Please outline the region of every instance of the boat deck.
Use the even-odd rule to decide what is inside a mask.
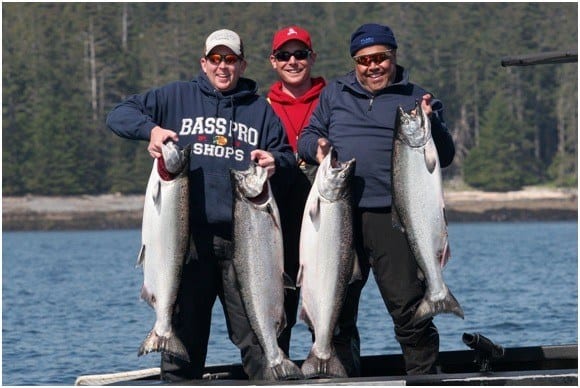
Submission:
[[[208,366],[202,379],[168,383],[161,380],[159,368],[102,375],[80,376],[74,385],[206,385],[227,386],[250,385],[258,386],[269,385],[331,385],[335,386],[350,385],[382,386],[395,385],[530,385],[567,385],[578,386],[578,346],[570,345],[524,347],[501,349],[502,355],[493,354],[485,349],[476,349],[440,352],[438,373],[429,375],[409,376],[405,375],[402,355],[362,356],[362,377],[353,378],[280,381],[249,381],[240,364]],[[302,361],[295,361],[300,366]]]

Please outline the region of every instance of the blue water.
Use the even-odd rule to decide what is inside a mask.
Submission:
[[[137,358],[137,348],[154,323],[154,312],[138,298],[143,274],[135,266],[140,240],[140,231],[123,231],[35,232],[4,232],[2,238],[2,385],[71,385],[79,375],[115,372],[158,366],[159,356],[154,353]],[[444,272],[445,281],[465,310],[465,321],[451,315],[438,316],[435,320],[441,334],[441,350],[467,349],[460,339],[464,332],[480,332],[505,347],[578,343],[578,234],[576,221],[549,223],[478,223],[449,225],[452,257]],[[359,323],[363,354],[400,353],[391,322],[371,275],[362,296]],[[221,307],[218,302],[215,309],[207,364],[239,362],[238,352],[228,339]],[[291,358],[306,358],[310,345],[310,336],[303,322],[299,322],[293,331]]]

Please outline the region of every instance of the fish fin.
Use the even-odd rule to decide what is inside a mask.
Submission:
[[[424,150],[424,154],[425,164],[427,169],[429,173],[433,173],[438,163],[438,156],[437,151],[435,145],[433,141],[429,141],[425,146]]]
[[[136,267],[142,266],[144,262],[145,256],[145,246],[146,245],[142,244],[139,252],[136,264]]]
[[[392,227],[402,233],[405,233],[405,230],[400,221],[400,218],[397,211],[395,206],[392,206],[392,210],[391,214],[392,220]]]
[[[141,289],[140,298],[145,301],[147,302],[150,307],[155,308],[155,296],[147,290],[147,289],[144,284]]]
[[[424,298],[419,305],[414,315],[413,320],[415,324],[441,313],[452,313],[463,319],[464,317],[464,313],[459,303],[453,295],[450,290],[447,289],[446,295],[442,300],[436,301],[432,301],[427,298]]]
[[[283,273],[283,280],[284,288],[286,289],[290,289],[295,290],[296,288],[296,286],[294,282],[291,278],[287,273]]]
[[[198,260],[198,256],[195,241],[192,234],[190,232],[189,234],[189,238],[188,247],[185,259],[185,264],[189,263],[191,261],[196,261]]]
[[[447,237],[445,240],[444,246],[439,256],[439,260],[441,268],[442,268],[447,264],[451,257],[451,252],[448,240],[447,241]]]
[[[320,198],[316,198],[316,200],[312,202],[310,207],[309,210],[309,215],[312,221],[314,222],[318,218],[320,210]]]
[[[303,272],[303,265],[300,265],[299,268],[297,276],[296,285],[296,287],[301,287]]]
[[[278,338],[286,327],[287,325],[286,315],[287,314],[283,313],[280,320],[277,325],[276,328],[276,338]]]
[[[152,199],[154,204],[156,208],[159,208],[161,200],[161,182],[162,181],[158,180],[156,185],[152,192]]]
[[[418,267],[417,268],[417,277],[420,281],[424,281],[425,280],[425,276],[423,271]]]
[[[300,369],[296,364],[286,357],[285,356],[280,363],[272,367],[266,367],[263,373],[263,379],[271,381],[301,380],[305,378],[304,377]]]
[[[358,280],[362,280],[362,273],[358,258],[358,256],[355,250],[353,248],[352,256],[353,254],[353,269],[351,278],[349,284],[351,284]]]
[[[140,356],[149,353],[153,351],[158,352],[164,352],[174,356],[182,360],[189,362],[190,360],[187,350],[181,341],[173,332],[168,335],[170,336],[160,336],[152,329],[140,347],[138,354]]]
[[[268,203],[266,207],[266,211],[270,216],[276,229],[282,230],[281,225],[280,225],[278,220],[279,218],[279,214],[276,214],[276,212],[274,209],[274,208],[271,203]]]
[[[316,356],[314,350],[311,350],[307,358],[301,366],[301,370],[305,379],[324,378],[344,378],[348,377],[345,369],[342,363],[338,357],[334,348],[333,347],[330,358],[326,359],[323,359]]]

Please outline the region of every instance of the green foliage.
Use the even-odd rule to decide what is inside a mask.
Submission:
[[[104,126],[107,112],[125,97],[176,80],[191,80],[200,70],[199,62],[206,36],[217,28],[229,28],[238,31],[245,43],[248,66],[245,76],[256,80],[263,94],[276,79],[268,60],[273,33],[279,28],[295,23],[309,30],[318,56],[313,75],[331,79],[354,68],[349,53],[350,34],[362,23],[377,22],[392,26],[399,44],[397,61],[410,71],[411,79],[435,94],[445,105],[445,117],[456,143],[457,155],[453,164],[445,170],[445,177],[463,176],[480,187],[504,189],[537,182],[565,185],[577,183],[577,64],[503,68],[499,64],[502,56],[577,48],[577,3],[314,3],[310,2],[238,3],[87,3],[2,3],[3,90],[2,177],[3,195],[45,194],[56,195],[115,192],[143,193],[151,166],[145,143],[118,138]],[[491,158],[483,156],[491,151],[502,163],[499,171]],[[485,175],[492,176],[494,182],[486,183]],[[504,129],[499,134],[492,121]],[[499,93],[504,103],[495,101]]]
[[[537,183],[537,168],[534,164],[533,151],[533,145],[530,139],[532,135],[528,129],[515,120],[513,112],[509,112],[506,99],[499,93],[492,99],[484,117],[479,143],[466,158],[464,166],[464,181],[475,188],[491,191],[505,191],[518,190],[526,185]]]

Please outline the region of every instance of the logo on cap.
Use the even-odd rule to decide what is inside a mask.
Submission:
[[[306,45],[308,49],[312,49],[312,45],[311,40],[309,33],[305,30],[297,26],[289,26],[282,29],[278,30],[274,36],[273,40],[272,49],[275,50],[279,49],[283,45],[287,42],[291,40],[296,40],[302,42]]]
[[[288,29],[287,36],[294,35],[298,35],[298,32],[291,27]]]

